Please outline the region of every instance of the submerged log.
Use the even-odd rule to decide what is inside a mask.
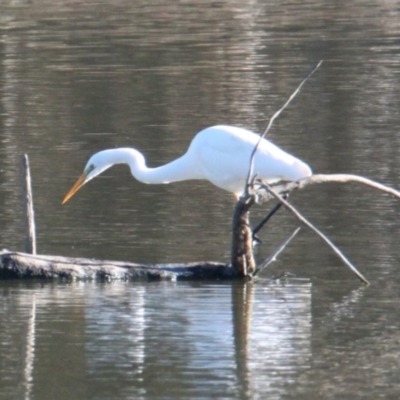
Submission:
[[[194,280],[199,279],[230,280],[242,277],[237,271],[229,265],[216,262],[207,262],[176,264],[161,264],[147,265],[118,261],[106,261],[102,260],[43,255],[34,255],[25,253],[2,250],[0,254],[0,279],[26,278],[80,280],[104,280],[108,281],[115,280]]]

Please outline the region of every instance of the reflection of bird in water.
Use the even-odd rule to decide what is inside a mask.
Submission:
[[[249,169],[249,164],[252,151],[259,140],[260,136],[250,131],[237,127],[220,125],[208,128],[199,132],[192,141],[186,153],[179,158],[165,165],[155,168],[147,168],[144,157],[138,150],[131,148],[120,148],[101,151],[93,155],[88,162],[82,175],[64,198],[63,203],[69,200],[81,186],[115,164],[123,163],[129,165],[132,175],[139,181],[149,184],[160,184],[195,179],[201,179],[208,180],[216,186],[233,193],[238,197],[243,193]],[[282,150],[267,140],[262,138],[255,155],[253,173],[259,178],[269,182],[280,180],[295,181],[311,175],[311,170],[309,166],[300,160]]]

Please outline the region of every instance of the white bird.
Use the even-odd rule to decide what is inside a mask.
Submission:
[[[208,180],[216,186],[233,193],[237,197],[241,196],[245,188],[251,154],[260,137],[259,135],[243,128],[231,126],[218,125],[204,129],[197,134],[192,141],[186,153],[179,158],[165,165],[155,168],[147,168],[144,156],[138,150],[131,148],[120,148],[101,151],[93,155],[89,160],[81,176],[64,198],[63,204],[69,200],[80,187],[115,164],[128,164],[132,174],[139,181],[149,184],[163,184],[180,181],[197,179]],[[262,139],[258,147],[254,160],[253,175],[270,183],[279,180],[297,181],[312,174],[310,167],[304,162],[284,151],[266,139]]]

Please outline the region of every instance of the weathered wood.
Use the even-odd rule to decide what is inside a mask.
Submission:
[[[215,262],[205,262],[181,264],[162,264],[146,265],[115,261],[108,261],[80,258],[71,258],[59,256],[38,255],[2,250],[0,254],[0,279],[29,278],[46,278],[74,280],[185,280],[207,279],[218,280],[228,280],[240,278],[239,274],[229,265]]]
[[[252,232],[249,221],[249,210],[254,202],[254,197],[245,195],[241,197],[236,204],[233,219],[231,257],[232,268],[235,270],[237,274],[243,277],[252,276],[255,271],[256,267],[253,253]]]
[[[34,216],[33,199],[31,185],[31,178],[29,164],[29,159],[26,153],[23,157],[22,167],[23,179],[23,202],[24,206],[25,228],[25,251],[30,254],[36,254],[36,236]]]
[[[275,184],[266,185],[261,181],[256,181],[258,187],[255,192],[258,202],[262,203],[276,197],[267,188],[271,188],[280,195],[287,194],[295,190],[300,190],[310,185],[325,183],[340,183],[355,182],[363,184],[384,192],[392,195],[400,199],[400,191],[367,178],[361,176],[349,174],[318,174],[298,180],[294,182],[279,182]]]

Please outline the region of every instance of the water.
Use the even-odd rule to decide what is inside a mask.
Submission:
[[[39,253],[126,260],[147,263],[205,260],[228,261],[233,197],[205,182],[186,182],[169,185],[144,185],[132,179],[126,167],[114,167],[87,185],[63,207],[60,201],[80,174],[90,154],[107,147],[134,146],[144,152],[150,166],[160,165],[182,155],[197,130],[221,122],[260,131],[320,58],[325,62],[276,122],[268,138],[310,164],[316,173],[358,173],[394,187],[400,187],[399,136],[399,11],[394,2],[365,1],[336,4],[315,2],[171,1],[150,3],[142,1],[6,1],[0,4],[0,240],[4,248],[23,250],[23,223],[20,202],[20,165],[23,152],[30,155]],[[396,398],[400,396],[398,352],[399,251],[399,201],[361,185],[335,184],[309,188],[290,197],[301,212],[333,239],[373,284],[365,289],[318,238],[304,229],[267,272],[254,284],[172,283],[0,283],[0,398],[54,399],[202,398]],[[260,260],[278,246],[298,224],[288,212],[281,212],[260,236],[263,242],[257,255]],[[274,283],[268,277],[288,271],[300,278]],[[258,208],[252,212],[255,222],[269,207]]]

